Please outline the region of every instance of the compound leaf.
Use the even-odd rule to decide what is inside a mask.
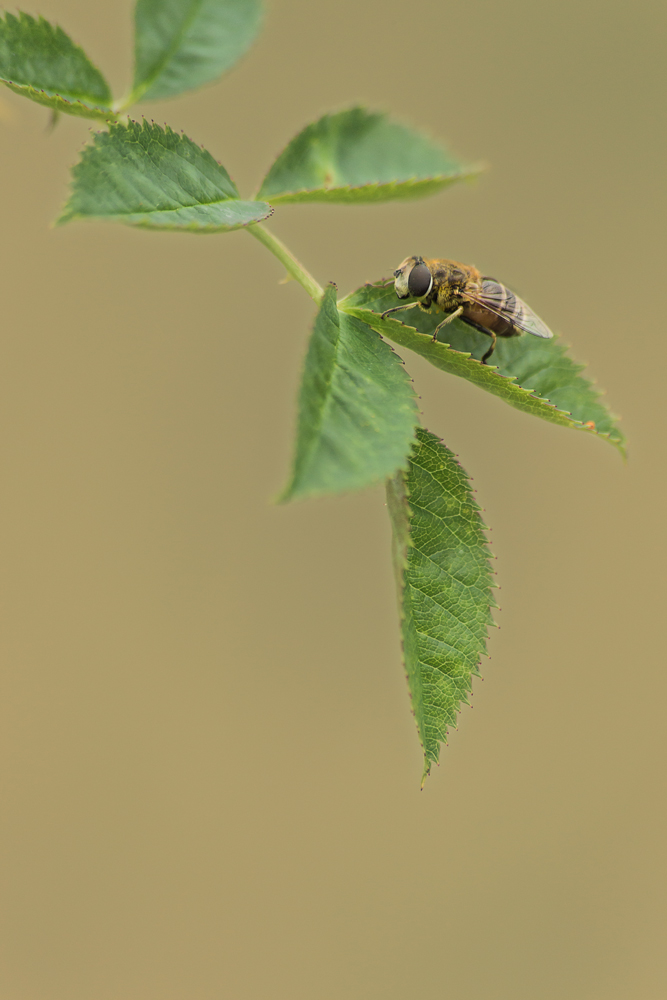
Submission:
[[[280,154],[263,181],[257,197],[273,202],[315,202],[362,203],[421,197],[434,193],[460,179],[474,175],[479,170],[461,164],[441,146],[422,134],[390,119],[387,115],[356,107],[334,114],[326,115],[302,130]]]
[[[387,482],[387,503],[392,524],[394,563],[398,588],[404,659],[413,711],[424,754],[423,784],[432,764],[439,760],[440,744],[446,741],[448,728],[454,726],[462,703],[467,703],[474,675],[479,675],[480,656],[485,653],[489,625],[493,625],[492,574],[483,524],[464,469],[438,438],[420,426],[406,472],[399,472]]]
[[[314,326],[306,358],[300,391],[297,436],[292,478],[280,500],[286,500],[359,489],[380,482],[405,466],[418,419],[416,400],[410,380],[400,359],[378,335],[362,322],[337,310],[335,285],[326,289]]]
[[[79,46],[75,44],[63,30],[40,17],[36,19],[22,11],[17,17],[7,12],[0,20],[0,81],[14,91],[54,110],[81,117],[106,120],[115,118],[110,108],[111,94],[107,83]]]
[[[201,232],[223,232],[253,224],[269,216],[273,210],[266,203],[240,201],[237,189],[226,170],[208,153],[185,136],[144,121],[111,125],[110,131],[96,134],[93,144],[85,148],[80,161],[73,169],[72,194],[58,222],[62,223],[79,218],[107,219],[146,228]]]
[[[259,29],[261,20],[261,0],[138,0],[135,11],[135,76],[133,93],[127,105],[141,98],[150,99],[168,98],[210,82],[232,67],[251,45]]]
[[[391,279],[375,284],[367,284],[341,301],[338,305],[399,345],[411,349],[442,370],[464,378],[521,410],[554,423],[596,434],[608,440],[624,454],[625,438],[617,426],[617,419],[600,399],[601,394],[590,381],[580,374],[584,366],[573,361],[557,338],[547,340],[528,335],[499,340],[489,365],[482,365],[479,360],[489,346],[489,338],[459,320],[452,321],[439,333],[437,342],[432,341],[433,330],[443,318],[443,313],[428,313],[416,308],[404,313],[405,322],[389,317],[383,320],[380,314],[398,303]]]

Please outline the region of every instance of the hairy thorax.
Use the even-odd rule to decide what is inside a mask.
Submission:
[[[425,259],[424,263],[428,266],[433,276],[433,285],[429,297],[431,301],[444,311],[448,312],[453,310],[465,303],[465,288],[476,289],[481,288],[482,276],[476,268],[470,265],[464,265],[452,260],[440,259]]]
[[[424,307],[429,309],[432,303],[445,313],[450,313],[463,306],[462,316],[477,325],[494,332],[500,336],[512,336],[518,333],[509,319],[498,315],[477,303],[470,301],[469,294],[477,294],[482,290],[483,276],[473,265],[465,265],[455,261],[440,259],[424,261],[433,275],[433,286]]]

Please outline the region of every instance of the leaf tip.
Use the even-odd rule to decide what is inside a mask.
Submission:
[[[424,754],[424,764],[420,787],[420,791],[423,791],[427,779],[430,775],[431,769],[431,760]]]
[[[271,502],[275,505],[283,505],[290,502],[294,497],[294,481],[292,480],[280,491],[276,495],[272,497]]]
[[[71,211],[67,211],[67,206],[65,206],[62,212],[51,224],[52,228],[58,228],[77,218],[77,214]]]

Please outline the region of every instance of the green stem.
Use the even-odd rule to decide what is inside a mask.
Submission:
[[[292,277],[298,281],[316,303],[320,304],[324,293],[322,288],[319,284],[301,264],[281,241],[260,224],[254,224],[245,230],[257,239],[278,258]]]
[[[116,115],[127,117],[126,113],[129,108],[140,99],[143,92],[143,90],[141,89],[137,91],[131,91],[125,98],[119,99],[112,104],[112,109]]]

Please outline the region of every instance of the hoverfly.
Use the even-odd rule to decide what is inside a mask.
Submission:
[[[394,273],[394,288],[399,299],[414,298],[418,301],[388,309],[382,314],[382,318],[391,313],[418,307],[427,312],[433,304],[447,315],[434,331],[433,341],[441,329],[457,317],[491,338],[491,345],[481,360],[485,365],[495,349],[497,336],[508,337],[529,333],[542,338],[551,338],[553,334],[543,321],[519,298],[497,280],[481,274],[477,268],[446,259],[426,259],[415,255],[405,259]]]

